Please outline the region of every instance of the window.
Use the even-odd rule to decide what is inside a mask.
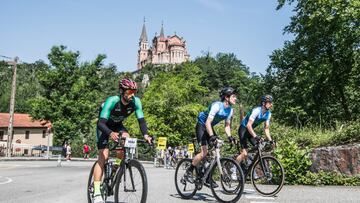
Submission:
[[[43,130],[42,137],[43,138],[47,137],[46,136],[46,130]]]
[[[0,131],[0,140],[3,140],[4,138],[3,139],[4,135],[4,131]]]
[[[30,131],[26,131],[25,134],[25,139],[29,139]]]
[[[24,149],[24,155],[27,155],[28,153],[28,149]]]

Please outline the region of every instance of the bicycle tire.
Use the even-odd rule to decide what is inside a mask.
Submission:
[[[267,178],[265,174],[266,174],[261,166],[261,164],[260,159],[257,159],[255,163],[251,169],[250,176],[251,181],[254,187],[261,195],[269,197],[271,196],[275,196],[282,188],[284,183],[285,177],[285,175],[283,167],[279,161],[274,157],[267,155],[269,156],[262,156],[261,158],[266,165],[268,165],[264,167],[268,167],[270,161],[271,162],[275,163],[275,168],[271,165],[274,169],[274,173],[273,171],[268,172],[272,177],[270,178],[277,182],[273,182],[275,188],[265,192],[264,190],[259,187],[263,185],[264,185],[264,188],[270,188],[271,184],[269,184],[269,180],[266,180],[262,181],[258,174],[256,173],[260,173],[260,175],[264,174],[264,178]],[[268,181],[267,184],[257,184],[261,182],[265,182],[263,181]],[[276,177],[274,178],[273,179],[275,173]],[[261,170],[263,171],[258,171]]]
[[[216,177],[221,174],[218,170],[219,174],[216,173],[216,169],[219,169],[218,164],[215,164],[211,170],[210,179],[211,177],[211,190],[213,194],[217,201],[227,203],[237,202],[241,197],[244,189],[244,175],[242,170],[237,163],[233,159],[229,158],[221,158],[220,161],[222,167],[223,175],[219,177]],[[230,168],[225,167],[229,164],[231,164],[231,167],[235,167],[235,171],[234,172],[236,175],[236,179],[232,179],[230,172]],[[214,188],[214,182],[212,181],[218,182],[220,183],[217,188]],[[232,189],[228,189],[224,187],[226,183]],[[231,185],[232,181],[233,182],[235,183],[235,187],[233,189]],[[228,196],[222,197],[220,197],[221,193]],[[231,199],[224,200],[225,197],[229,197]],[[218,190],[221,189],[223,190]]]
[[[115,203],[119,203],[119,199],[122,195],[119,195],[119,190],[121,189],[121,192],[123,192],[129,195],[131,194],[127,192],[132,192],[131,195],[131,199],[133,199],[132,197],[140,196],[134,193],[138,191],[134,188],[131,189],[134,191],[122,191],[124,189],[130,184],[131,188],[132,186],[136,186],[138,185],[138,181],[142,182],[140,183],[142,187],[141,192],[141,197],[136,199],[141,201],[135,201],[138,202],[145,203],[147,198],[148,186],[146,173],[144,168],[140,162],[132,159],[127,163],[123,163],[119,172],[118,176],[116,177],[115,188]],[[140,178],[137,182],[134,178],[134,173],[136,173],[136,171],[140,174]],[[120,184],[124,183],[127,185],[123,185],[120,189]],[[126,178],[126,183],[121,180],[125,180]]]
[[[174,181],[175,179],[175,186],[178,193],[183,199],[190,199],[196,194],[197,190],[197,189],[194,183],[191,183],[185,180],[184,175],[187,169],[191,164],[193,159],[185,158],[180,161],[179,162],[176,167]],[[194,189],[189,189],[187,193],[183,192],[186,191],[187,183],[191,184],[193,185]],[[182,186],[183,186],[183,188],[179,188]]]
[[[88,203],[92,203],[93,189],[93,177],[94,169],[97,163],[97,161],[95,161],[95,162],[91,168],[88,179],[87,188],[87,195]],[[105,194],[104,195],[102,190],[101,188],[103,198],[106,199]],[[105,175],[103,170],[102,182],[104,177]]]

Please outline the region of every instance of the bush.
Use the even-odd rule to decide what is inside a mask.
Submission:
[[[354,121],[352,122],[351,122],[338,132],[336,134],[334,137],[334,138],[330,143],[330,144],[335,145],[340,145],[352,143],[356,142],[360,142],[360,125],[359,121]]]

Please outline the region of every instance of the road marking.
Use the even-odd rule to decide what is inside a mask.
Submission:
[[[0,176],[0,180],[1,178],[6,179],[8,179],[6,181],[2,182],[0,182],[0,185],[5,184],[12,182],[12,179],[7,177],[4,177]]]
[[[245,193],[245,197],[248,199],[254,199],[269,200],[275,200],[275,198],[271,197],[265,197],[258,195],[250,194],[252,195],[246,194]]]
[[[250,201],[250,203],[271,203],[269,202],[264,202],[254,201]],[[270,202],[273,203],[278,203],[276,202]]]

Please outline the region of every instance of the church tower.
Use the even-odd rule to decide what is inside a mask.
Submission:
[[[148,45],[148,41],[145,24],[145,17],[144,19],[144,23],[142,28],[142,32],[139,41],[138,59],[138,61],[137,68],[140,69],[144,67],[148,58],[148,53],[149,49]]]

